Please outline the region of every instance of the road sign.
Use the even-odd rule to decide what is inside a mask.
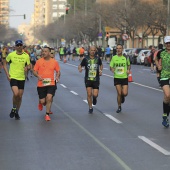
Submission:
[[[129,39],[129,36],[126,34],[122,34],[122,39],[125,41]]]

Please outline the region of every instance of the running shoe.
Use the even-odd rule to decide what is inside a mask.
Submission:
[[[50,121],[51,120],[50,116],[46,114],[45,117],[45,121]]]
[[[121,97],[121,103],[124,103],[125,102],[125,98],[123,94]]]
[[[11,117],[9,118],[13,118],[14,117],[16,112],[17,112],[17,109],[16,108],[12,108],[11,112],[9,116]]]
[[[16,111],[15,116],[16,121],[17,120],[20,120],[20,117],[18,113]]]
[[[53,114],[52,110],[51,112],[50,110],[49,114]]]
[[[167,128],[169,127],[169,121],[168,116],[164,115],[161,117],[163,118],[162,125]]]
[[[89,114],[92,114],[93,112],[93,108],[89,108]]]
[[[41,112],[43,110],[43,106],[40,102],[38,105],[38,108]]]
[[[121,106],[119,106],[117,111],[115,112],[120,113],[121,111]]]
[[[97,98],[95,97],[93,97],[93,105],[96,105],[97,103]]]

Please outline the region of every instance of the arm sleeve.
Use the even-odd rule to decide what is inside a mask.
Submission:
[[[6,61],[9,62],[10,62],[11,58],[11,57],[10,53],[6,58]]]
[[[160,57],[161,52],[160,50],[157,54],[157,56],[156,56],[159,61],[161,57],[161,55]]]
[[[60,67],[57,61],[56,60],[56,65],[55,69],[58,73],[60,71]]]
[[[85,60],[87,59],[84,58],[81,63],[81,65],[80,63],[81,67],[85,66]]]
[[[130,65],[130,60],[128,56],[127,59],[127,65],[130,66],[131,64]]]
[[[99,57],[99,65],[101,66],[102,65],[102,61]]]

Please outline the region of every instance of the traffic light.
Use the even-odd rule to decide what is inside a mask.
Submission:
[[[24,16],[24,19],[26,19],[26,14],[22,15]]]
[[[69,8],[67,6],[66,8],[66,14],[68,14],[68,12]]]

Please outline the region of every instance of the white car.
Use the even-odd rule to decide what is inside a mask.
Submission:
[[[126,56],[129,54],[130,50],[134,49],[132,48],[128,48],[123,50],[123,55],[127,55]]]
[[[146,56],[146,54],[151,50],[141,50],[138,55],[136,59],[137,60],[137,64],[144,64],[144,60]]]

